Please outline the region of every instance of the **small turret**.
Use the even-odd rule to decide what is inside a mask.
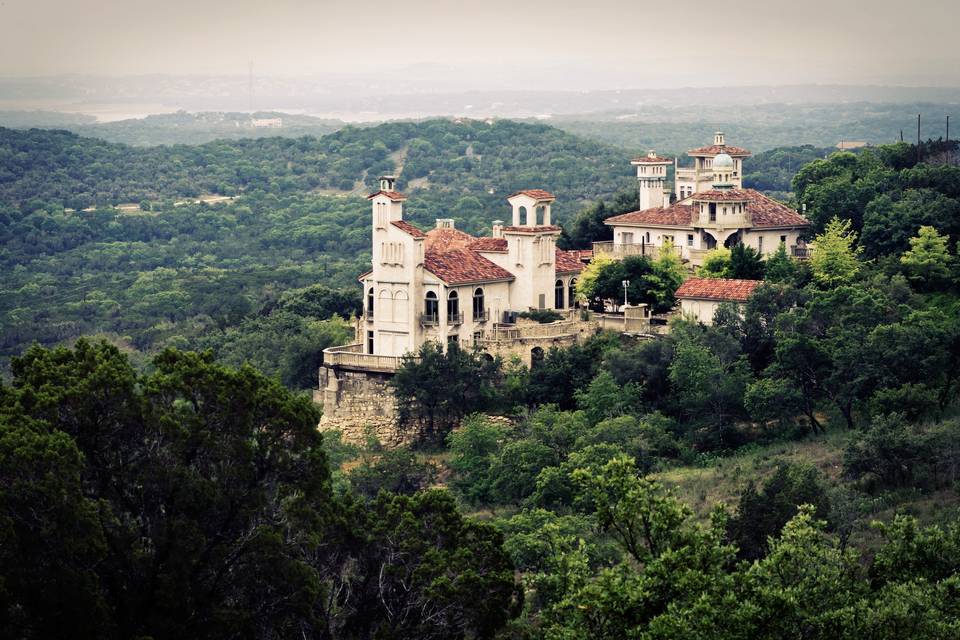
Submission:
[[[655,151],[651,150],[646,155],[635,159],[630,163],[637,167],[640,211],[664,206],[664,195],[667,167],[673,162],[669,159],[657,156]]]

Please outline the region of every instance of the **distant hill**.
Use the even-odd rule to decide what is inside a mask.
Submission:
[[[587,140],[545,125],[510,122],[431,120],[420,122],[389,123],[367,128],[347,127],[323,137],[282,138],[274,137],[221,140],[203,144],[139,148],[80,136],[66,131],[0,129],[0,199],[19,205],[57,203],[73,209],[155,200],[194,198],[203,194],[233,195],[262,191],[278,195],[300,193],[365,194],[381,173],[398,173],[399,187],[412,193],[411,209],[426,208],[442,217],[460,217],[470,225],[476,220],[496,217],[506,196],[519,189],[535,187],[549,189],[558,195],[556,210],[561,219],[572,214],[581,204],[632,187],[630,153],[603,143]]]
[[[93,116],[48,111],[0,111],[0,126],[20,129],[35,128],[60,128],[88,137],[139,146],[186,144],[201,144],[221,139],[235,140],[244,138],[321,136],[344,127],[346,123],[340,120],[318,118],[304,115],[273,112],[242,113],[238,112],[205,112],[189,113],[185,111],[99,123]],[[266,126],[271,121],[276,122],[279,127]]]

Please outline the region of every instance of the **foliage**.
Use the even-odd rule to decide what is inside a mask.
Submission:
[[[549,323],[564,319],[563,315],[551,309],[539,309],[535,310],[527,311],[518,314],[518,317],[535,321],[542,324]]]
[[[812,514],[825,520],[830,510],[830,502],[817,469],[813,466],[781,464],[770,478],[758,489],[753,480],[741,494],[735,515],[728,520],[727,530],[730,542],[737,546],[739,557],[751,560],[762,558],[769,551],[768,541],[777,537],[783,528],[797,513],[800,505],[810,505],[813,509]]]
[[[948,253],[948,237],[939,234],[935,228],[930,226],[921,226],[916,236],[910,239],[910,249],[901,256],[900,261],[905,268],[909,278],[926,289],[932,289],[947,282],[951,274],[951,264],[955,258]]]
[[[704,256],[702,264],[697,271],[698,277],[709,278],[728,278],[732,277],[731,262],[731,253],[730,249],[720,247],[710,251]]]
[[[769,282],[783,284],[790,284],[796,282],[797,272],[797,267],[794,261],[788,256],[785,243],[780,243],[777,249],[765,262],[764,279]]]
[[[519,601],[510,560],[502,548],[503,538],[493,527],[462,518],[449,495],[434,490],[403,497],[381,491],[371,503],[333,496],[314,406],[249,367],[233,369],[212,363],[210,355],[166,350],[154,359],[152,374],[138,375],[115,346],[80,341],[73,350],[32,348],[14,362],[13,387],[0,387],[0,558],[0,626],[11,638],[60,636],[108,638],[336,637],[490,637],[516,612]]]
[[[817,283],[826,287],[832,287],[851,282],[859,270],[860,266],[858,255],[862,250],[854,246],[856,235],[851,228],[851,220],[841,220],[835,217],[827,223],[824,232],[816,237],[811,263],[814,279]]]
[[[481,354],[468,352],[454,343],[449,344],[446,350],[439,343],[425,342],[416,354],[406,356],[390,382],[397,400],[398,428],[413,436],[418,445],[441,444],[454,426],[466,415],[487,409],[495,398],[495,384],[500,374],[500,360],[486,359]]]
[[[404,495],[411,495],[428,488],[436,481],[437,470],[431,463],[419,460],[415,453],[404,447],[399,447],[381,452],[374,457],[367,457],[349,472],[349,482],[358,494],[368,498],[373,498],[381,491]]]

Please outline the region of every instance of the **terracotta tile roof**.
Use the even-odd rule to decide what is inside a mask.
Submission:
[[[372,274],[372,270],[368,270],[357,277],[357,280],[362,282],[366,277]]]
[[[676,298],[699,299],[722,301],[746,301],[754,290],[763,281],[755,280],[689,278],[677,290],[675,294]]]
[[[422,231],[408,222],[401,220],[399,221],[392,221],[391,224],[412,236],[416,238],[423,238],[427,235]]]
[[[747,212],[751,215],[753,228],[764,227],[796,227],[809,226],[810,222],[804,217],[789,207],[772,199],[758,191],[751,189],[742,189],[747,198]]]
[[[435,228],[425,233],[426,240],[425,245],[426,249],[443,252],[455,249],[464,249],[477,239],[462,231],[452,228]]]
[[[463,284],[467,283],[512,280],[512,274],[476,252],[460,248],[447,251],[426,251],[424,265],[426,269],[448,284]]]
[[[533,233],[557,231],[562,231],[559,226],[552,225],[550,226],[535,226],[531,227],[525,226],[507,226],[503,227],[503,232],[524,232]]]
[[[387,191],[381,190],[367,196],[367,200],[372,199],[382,194],[394,201],[404,201],[408,197],[401,193],[394,191]]]
[[[747,201],[749,198],[744,189],[713,189],[708,191],[693,194],[692,201],[722,202],[728,202]]]
[[[503,238],[482,237],[484,238],[478,238],[471,243],[468,248],[475,251],[496,252],[507,252],[507,240]]]
[[[674,161],[672,159],[661,157],[654,155],[652,156],[648,155],[635,158],[632,160],[632,164],[642,164],[649,163],[654,164],[667,163],[671,163]]]
[[[606,219],[605,224],[626,223],[692,227],[693,206],[685,204],[675,204],[669,207],[654,208],[617,215]]]
[[[583,254],[590,254],[592,257],[592,251],[586,251],[582,252],[578,250],[567,251],[558,249],[556,252],[556,273],[580,273],[586,266],[582,261]]]
[[[733,157],[737,157],[752,156],[751,152],[745,149],[738,147],[726,145],[711,145],[698,148],[688,151],[688,155],[692,156],[699,155],[715,156],[721,153],[725,153]]]
[[[531,189],[529,190],[523,190],[515,193],[509,196],[509,199],[517,195],[526,195],[539,201],[552,200],[556,199],[554,195],[547,191],[539,189]]]
[[[699,193],[681,202],[700,200],[747,201],[746,210],[752,221],[752,228],[789,227],[800,227],[809,226],[809,221],[789,207],[772,199],[753,189],[738,189],[734,190],[718,190]],[[655,208],[618,215],[606,219],[605,223],[610,225],[623,224],[670,226],[694,227],[693,221],[694,207],[688,204],[677,203],[667,208]]]

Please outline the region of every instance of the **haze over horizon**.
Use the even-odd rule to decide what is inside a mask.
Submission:
[[[437,0],[409,0],[401,5],[375,0],[369,3],[225,0],[194,3],[186,1],[104,0],[93,4],[46,0],[1,0],[0,5],[0,76],[16,79],[74,74],[113,77],[159,74],[178,76],[246,76],[251,60],[257,77],[310,77],[372,83],[386,91],[400,84],[417,91],[504,90],[582,90],[814,84],[890,85],[944,87],[960,86],[960,65],[953,44],[953,27],[960,16],[960,2],[945,6],[941,0],[915,0],[907,10],[895,0],[849,1],[727,0],[722,17],[709,17],[719,3],[689,0],[681,10],[665,4],[642,7],[624,0],[599,0],[588,7],[571,0],[514,2],[487,0],[480,9]]]

